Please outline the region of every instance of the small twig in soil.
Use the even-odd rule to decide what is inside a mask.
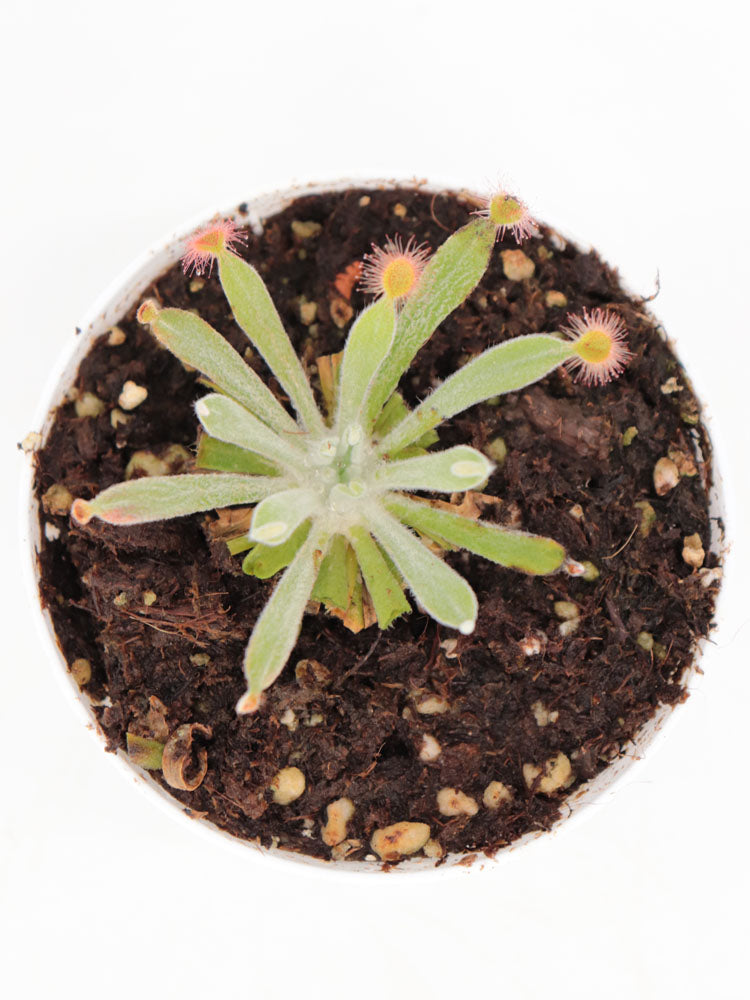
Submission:
[[[614,689],[611,693],[612,695],[616,695],[620,693],[625,687],[630,680],[635,676],[635,672],[631,671],[625,678],[618,687]]]
[[[358,671],[368,660],[381,640],[382,633],[380,633],[365,654],[347,671],[336,681],[334,687],[338,688],[352,675]]]
[[[625,627],[618,610],[612,598],[608,595],[605,600],[605,604],[611,621],[615,627],[619,638],[623,640],[628,638],[628,633]]]
[[[434,222],[443,230],[447,232],[451,232],[451,230],[440,222],[436,216],[434,211],[434,207],[437,196],[438,198],[438,193],[434,193],[431,199],[430,206],[430,214]]]
[[[624,543],[616,550],[608,556],[603,556],[603,559],[608,560],[612,559],[620,553],[625,549],[632,539],[638,527],[637,523]]]

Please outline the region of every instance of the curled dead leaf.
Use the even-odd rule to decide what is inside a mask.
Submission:
[[[209,739],[212,733],[210,728],[200,724],[183,724],[171,735],[164,748],[162,763],[162,772],[167,783],[175,789],[193,791],[199,787],[207,772],[207,748],[195,740],[196,735]]]

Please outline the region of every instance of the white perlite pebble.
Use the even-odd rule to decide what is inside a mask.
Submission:
[[[420,760],[424,762],[431,762],[435,760],[440,756],[441,750],[440,744],[435,737],[430,734],[423,734],[419,753]]]
[[[21,448],[24,453],[31,453],[37,450],[41,446],[42,440],[41,434],[37,432],[30,432],[25,436],[21,442]]]
[[[559,712],[555,710],[549,711],[545,705],[540,701],[536,701],[531,707],[537,725],[541,728],[545,727],[550,724],[556,722],[559,717]]]
[[[656,462],[653,473],[653,480],[656,493],[660,496],[664,496],[669,492],[679,483],[680,477],[679,471],[674,461],[667,457],[662,457]]]
[[[108,338],[108,344],[111,346],[118,346],[124,343],[126,339],[125,333],[119,326],[113,326],[110,331]]]
[[[328,805],[326,813],[327,820],[321,831],[323,841],[326,845],[333,847],[343,842],[346,838],[348,824],[355,812],[355,806],[351,799],[345,797],[336,800]]]
[[[560,752],[557,756],[546,761],[542,767],[529,763],[523,765],[523,776],[527,787],[545,795],[550,795],[557,791],[570,785],[575,779],[569,759],[564,753]]]
[[[279,722],[291,731],[289,732],[294,732],[298,727],[298,720],[293,709],[287,708],[280,718]]]
[[[519,644],[522,652],[526,656],[532,656],[539,655],[542,651],[542,644],[539,638],[534,636],[524,637]]]
[[[121,392],[118,398],[118,403],[123,410],[129,411],[134,409],[145,401],[148,395],[148,390],[144,387],[138,385],[131,380],[127,380],[124,384]]]
[[[274,803],[281,805],[287,805],[299,798],[304,792],[306,783],[304,775],[300,769],[295,767],[285,767],[275,775],[270,785]]]
[[[434,859],[442,858],[445,852],[442,847],[436,839],[429,839],[423,848],[423,852],[426,857]]]
[[[442,815],[451,817],[460,815],[475,816],[478,810],[478,806],[475,800],[461,791],[457,789],[449,787],[441,788],[437,795],[437,803],[439,811]]]
[[[448,702],[442,697],[435,695],[429,695],[421,701],[415,706],[418,713],[424,715],[443,714],[448,710],[449,706]]]
[[[412,854],[423,848],[430,838],[430,828],[426,823],[402,821],[374,831],[370,842],[373,850],[382,860],[393,861]]]
[[[491,781],[484,791],[483,798],[483,803],[486,808],[493,810],[497,809],[505,802],[511,801],[513,794],[510,788],[502,782],[496,781]]]
[[[521,250],[507,250],[501,251],[501,256],[505,275],[510,279],[516,281],[527,279],[533,276],[535,269],[535,263]]]
[[[700,535],[698,533],[683,538],[683,544],[682,555],[683,561],[695,569],[701,568],[705,559],[705,551],[703,547]]]

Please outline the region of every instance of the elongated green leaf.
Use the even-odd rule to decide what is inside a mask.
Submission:
[[[552,539],[509,529],[479,521],[475,521],[404,497],[390,496],[384,500],[386,508],[401,520],[417,530],[479,555],[501,565],[532,574],[551,574],[560,569],[566,557],[565,551],[561,545]]]
[[[291,343],[268,291],[259,274],[250,264],[228,252],[221,252],[218,257],[220,280],[236,321],[262,356],[289,397],[304,425],[311,431],[323,431],[324,424],[300,361]]]
[[[282,569],[289,565],[307,537],[310,530],[310,522],[305,522],[282,544],[273,546],[248,542],[252,548],[243,561],[242,570],[248,575],[263,579],[270,578]]]
[[[141,478],[117,484],[105,490],[91,501],[76,500],[72,509],[73,518],[85,525],[94,516],[112,524],[125,525],[158,521],[240,504],[252,504],[279,490],[280,479],[275,477],[258,477],[216,473],[204,475],[196,474]]]
[[[441,623],[467,634],[474,630],[477,613],[477,600],[469,584],[450,567],[434,554],[407,529],[378,505],[373,504],[366,512],[366,524],[388,555],[426,613]]]
[[[313,588],[316,574],[315,553],[319,540],[317,534],[311,532],[286,570],[257,621],[245,654],[244,667],[248,690],[237,705],[237,711],[241,713],[252,711],[257,707],[257,695],[270,685],[282,671],[298,638],[305,609]]]
[[[380,412],[374,427],[374,434],[378,437],[383,437],[403,420],[407,417],[410,412],[400,392],[395,391],[390,397]]]
[[[266,475],[271,476],[280,474],[278,468],[270,462],[251,452],[236,445],[221,441],[206,434],[201,434],[198,445],[195,466],[199,469],[228,472],[251,475]]]
[[[399,391],[395,391],[382,410],[374,429],[374,435],[376,439],[381,439],[400,422],[407,417],[410,412]],[[439,440],[439,434],[433,429],[426,432],[415,443],[415,447],[419,447],[422,451]],[[400,453],[398,457],[402,457]]]
[[[350,331],[343,354],[338,393],[338,407],[336,425],[340,431],[352,424],[359,424],[361,420],[360,410],[369,386],[379,367],[387,355],[393,341],[395,321],[395,309],[392,301],[383,296],[367,308],[356,320]]]
[[[380,442],[378,448],[379,454],[395,454],[442,421],[488,398],[520,389],[539,380],[572,356],[570,343],[545,334],[534,334],[513,339],[489,349],[448,378]]]
[[[474,218],[465,226],[449,237],[431,258],[414,293],[408,298],[399,315],[392,350],[382,365],[368,393],[364,411],[368,429],[373,427],[381,410],[419,350],[445,318],[460,305],[479,282],[487,267],[495,240],[495,227],[485,218]]]
[[[195,408],[201,424],[208,434],[217,439],[255,453],[273,462],[281,463],[294,469],[299,467],[304,461],[304,453],[296,444],[294,435],[276,433],[236,401],[220,394],[210,394],[197,401]]]
[[[310,517],[318,501],[318,494],[311,490],[301,489],[290,489],[282,492],[276,492],[259,503],[254,511],[249,534],[250,539],[270,546],[279,545],[286,541],[302,522]]]
[[[314,599],[344,611],[348,608],[351,596],[347,562],[347,553],[348,545],[346,539],[341,535],[335,535],[332,540],[328,551],[320,567],[312,595]]]
[[[346,557],[348,580],[350,595],[349,603],[346,610],[341,619],[347,629],[356,634],[365,627],[363,583],[358,563],[353,549],[347,545]]]
[[[360,527],[354,527],[349,530],[349,536],[376,613],[379,627],[384,630],[397,618],[411,610],[410,606],[404,595],[399,578],[389,566],[380,549],[366,530]]]
[[[447,450],[387,463],[376,472],[376,484],[384,489],[427,490],[450,493],[474,488],[485,481],[493,471],[492,463],[480,452],[468,446],[457,446]]]
[[[259,547],[247,538],[247,535],[242,535],[235,538],[229,539],[226,543],[230,555],[238,555],[251,549]]]
[[[197,315],[183,310],[168,308],[158,312],[150,324],[152,331],[159,341],[183,362],[199,370],[221,389],[274,429],[293,433],[298,430],[297,425],[259,377],[219,333]]]

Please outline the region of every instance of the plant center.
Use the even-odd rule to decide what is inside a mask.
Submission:
[[[382,277],[383,288],[387,296],[392,299],[400,298],[408,294],[413,287],[416,280],[416,271],[412,262],[405,257],[396,257],[384,269]]]
[[[519,222],[523,215],[523,208],[517,200],[509,196],[501,194],[492,198],[489,208],[489,216],[491,221],[497,226],[511,226]]]
[[[581,336],[575,347],[575,353],[582,359],[591,364],[599,364],[607,360],[612,348],[612,337],[604,331],[599,329],[591,329]]]

